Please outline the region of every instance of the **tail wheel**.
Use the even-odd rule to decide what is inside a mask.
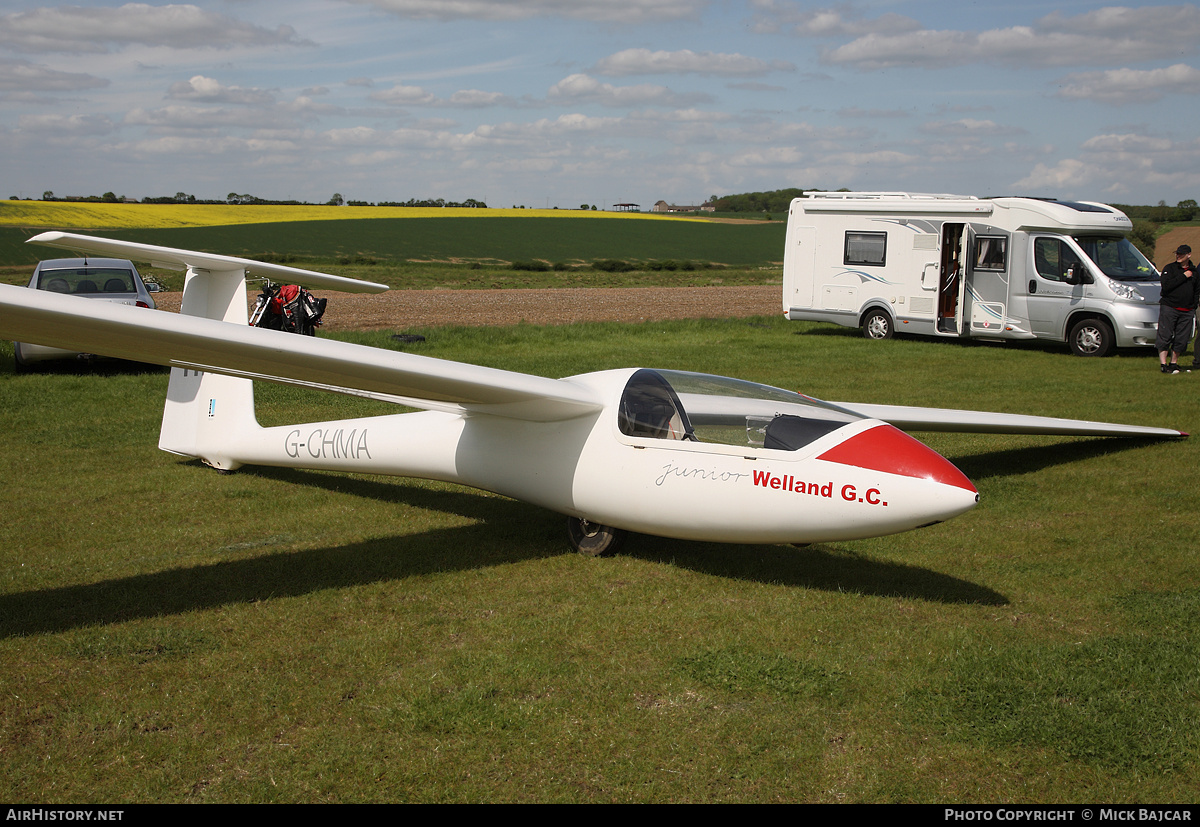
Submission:
[[[569,517],[567,526],[570,543],[576,551],[587,556],[596,557],[604,556],[614,553],[621,545],[626,535],[625,531],[596,523],[581,518]]]
[[[880,340],[891,339],[894,334],[894,327],[890,316],[883,310],[876,309],[868,312],[863,319],[863,333],[866,338],[874,340]]]
[[[1088,357],[1101,357],[1108,356],[1115,347],[1115,339],[1112,327],[1104,319],[1085,319],[1077,323],[1072,327],[1069,338],[1069,343],[1072,351],[1075,355]]]
[[[22,357],[22,353],[21,344],[14,342],[14,374],[26,373],[31,370],[31,366],[24,361]]]

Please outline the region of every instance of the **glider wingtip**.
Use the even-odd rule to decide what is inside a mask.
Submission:
[[[27,239],[25,243],[43,243],[62,239],[66,234],[60,231],[47,231],[31,237]]]

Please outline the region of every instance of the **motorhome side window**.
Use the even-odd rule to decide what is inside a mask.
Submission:
[[[1034,250],[1035,266],[1038,273],[1042,278],[1052,281],[1066,281],[1067,275],[1071,267],[1079,263],[1079,256],[1060,239],[1051,237],[1038,237],[1034,243]]]
[[[874,233],[847,231],[845,237],[845,244],[844,265],[858,265],[881,266],[885,265],[887,233]]]
[[[997,271],[1002,272],[1006,270],[1007,264],[1007,244],[1008,238],[1004,236],[977,236],[976,240],[974,270]]]

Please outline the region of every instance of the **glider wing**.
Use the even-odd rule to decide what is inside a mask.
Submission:
[[[387,285],[248,259],[84,235],[53,231],[31,237],[27,242],[101,256],[123,258],[147,262],[154,266],[177,270],[189,268],[196,270],[243,270],[250,276],[267,278],[277,283],[289,283],[312,287],[358,293],[380,293],[389,289]]]
[[[23,342],[49,345],[118,358],[375,397],[436,410],[454,409],[535,421],[569,419],[603,407],[590,390],[577,383],[335,341],[86,299],[0,284],[0,336]]]
[[[865,417],[879,419],[907,431],[928,431],[996,433],[1153,437],[1186,437],[1186,433],[1174,429],[1106,423],[1039,416],[946,409],[838,402],[832,404]]]

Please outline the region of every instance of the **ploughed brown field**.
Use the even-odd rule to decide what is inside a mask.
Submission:
[[[1159,237],[1156,243],[1155,254],[1153,262],[1160,270],[1167,264],[1175,260],[1174,251],[1181,245],[1186,244],[1193,249],[1192,258],[1193,262],[1200,261],[1200,227],[1194,226],[1186,227],[1178,227]]]
[[[330,300],[324,319],[324,330],[371,329],[402,329],[441,325],[498,326],[524,322],[549,325],[593,321],[641,322],[685,318],[721,318],[759,316],[782,313],[780,287],[770,286],[717,286],[682,288],[580,288],[484,290],[395,290],[375,295],[354,294],[317,290],[314,295]],[[181,293],[166,293],[155,296],[160,309],[178,311]]]

